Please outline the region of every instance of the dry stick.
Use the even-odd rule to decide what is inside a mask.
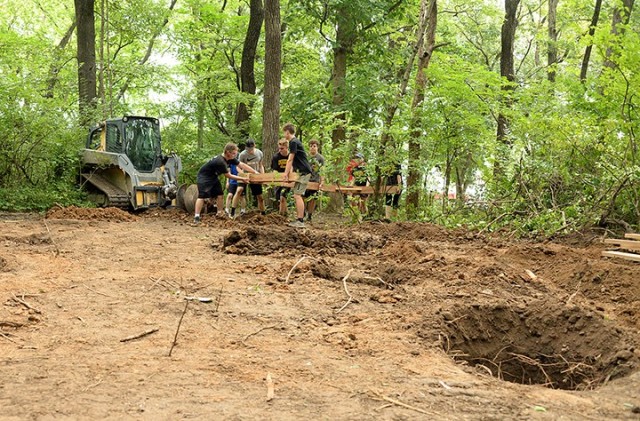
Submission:
[[[139,334],[129,336],[120,340],[120,342],[125,342],[144,337],[145,336],[149,335],[158,331],[159,331],[159,328],[153,328]]]
[[[291,275],[295,269],[300,263],[306,259],[312,259],[312,258],[307,256],[303,256],[298,262],[296,262],[289,272],[285,280],[285,281],[287,284]]]
[[[46,221],[46,220],[43,219],[43,222],[48,232],[49,236],[50,239],[55,248],[55,252],[54,254],[56,258],[60,253],[60,251],[57,245],[54,240],[50,230]]]
[[[273,329],[277,327],[277,325],[270,325],[272,326],[267,326],[260,329],[254,332],[247,335],[242,341],[243,345],[245,341],[252,336],[256,335],[261,332],[268,329]]]
[[[88,390],[98,386],[99,385],[103,382],[103,379],[100,379],[99,381],[93,384],[86,386],[83,390],[83,392],[89,391]]]
[[[342,280],[344,288],[345,291],[348,297],[348,301],[336,312],[341,312],[352,300],[353,299],[352,295],[348,292],[346,281],[349,277],[353,270],[353,269],[354,268],[350,269],[346,275]]]
[[[29,309],[32,310],[37,313],[40,314],[42,313],[39,309],[35,308],[30,305],[25,301],[20,299],[14,295],[13,294],[13,299],[17,302],[23,305]]]
[[[12,339],[7,335],[1,332],[0,331],[0,336],[1,336],[9,341],[14,343],[17,344],[18,344],[17,342]]]
[[[577,287],[576,291],[569,297],[566,303],[566,305],[570,305],[569,304],[572,300],[578,293],[580,289],[581,284],[581,280],[580,280]]]
[[[112,296],[105,293],[100,292],[91,288],[84,284],[81,284],[82,286],[95,293],[109,298],[118,298],[113,296]]]
[[[173,348],[174,348],[177,342],[177,338],[180,328],[182,322],[190,301],[188,300],[185,301],[185,306],[181,315],[174,337],[171,347],[168,354],[169,358],[171,356]]]
[[[381,395],[379,392],[371,391],[381,399],[393,404],[425,414],[430,415],[437,415],[437,414],[429,412],[420,408],[415,407],[394,399],[387,396]]]
[[[216,306],[214,310],[214,313],[217,313],[218,311],[224,286],[224,284],[223,284],[220,289],[216,302]]]
[[[159,282],[163,280],[163,276],[160,276],[153,284],[152,286],[148,288],[147,292],[154,288]]]
[[[384,281],[381,277],[377,276],[372,277],[368,276],[365,276],[364,279],[377,280],[381,282],[387,289],[393,289],[393,286]]]

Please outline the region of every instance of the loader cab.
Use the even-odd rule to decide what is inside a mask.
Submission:
[[[108,120],[100,124],[90,132],[86,147],[93,150],[120,154],[124,153],[139,172],[151,172],[162,164],[161,160],[162,156],[160,132],[158,119],[146,117],[125,116],[121,119]]]

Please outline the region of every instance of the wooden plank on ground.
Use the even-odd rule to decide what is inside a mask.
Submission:
[[[633,261],[640,262],[640,255],[638,254],[629,253],[616,251],[603,251],[601,256],[608,257],[615,257]]]
[[[619,246],[621,248],[629,250],[640,250],[640,241],[631,240],[613,239],[605,239],[604,242],[606,244],[610,244]]]
[[[640,234],[627,233],[626,235],[625,233],[625,238],[630,239],[636,240],[640,240]]]

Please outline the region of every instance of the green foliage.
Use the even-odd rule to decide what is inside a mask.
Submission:
[[[85,201],[85,194],[73,185],[65,182],[59,182],[43,186],[22,186],[10,189],[6,188],[0,188],[0,211],[21,212],[46,211],[54,205],[63,206],[69,206],[73,205],[83,207],[91,207],[92,205]]]
[[[332,0],[322,3],[306,0],[281,2],[284,41],[280,121],[291,121],[301,129],[303,141],[319,138],[326,162],[325,179],[344,183],[346,162],[356,149],[365,154],[373,175],[375,167],[384,173],[400,159],[405,170],[410,157],[421,173],[418,183],[404,190],[420,192],[419,219],[454,227],[461,226],[488,231],[506,228],[519,235],[543,236],[594,224],[624,223],[640,230],[640,167],[636,134],[640,132],[637,101],[640,91],[640,13],[632,13],[629,24],[611,33],[612,7],[603,7],[595,35],[586,36],[593,11],[593,1],[569,0],[559,3],[557,21],[559,63],[554,64],[556,82],[547,81],[547,10],[537,2],[523,1],[515,35],[516,81],[507,92],[499,75],[500,31],[505,12],[494,2],[440,1],[435,50],[426,72],[427,82],[424,101],[415,109],[412,104],[416,78],[414,62],[405,96],[399,97],[400,82],[415,42],[420,2]],[[193,182],[201,165],[220,152],[227,141],[241,141],[235,113],[239,102],[253,104],[248,133],[259,141],[262,131],[262,94],[264,82],[264,32],[258,46],[255,68],[257,94],[241,94],[238,76],[249,14],[248,2],[240,0],[214,3],[198,0],[179,2],[171,13],[163,0],[108,2],[109,23],[105,28],[104,61],[97,64],[103,70],[104,101],[95,120],[131,113],[161,117],[165,152],[177,152],[183,160],[182,182]],[[86,136],[86,128],[77,127],[77,68],[74,37],[64,49],[56,48],[75,16],[71,4],[45,0],[38,2],[7,2],[0,18],[0,209],[41,210],[56,202],[62,205],[83,203],[75,187],[78,153]],[[338,24],[348,29],[347,70],[342,103],[334,105],[332,72]],[[496,121],[499,113],[508,119],[507,145],[496,142]],[[586,46],[594,45],[586,82],[578,80]],[[332,130],[344,126],[347,140],[337,146],[331,143]],[[410,156],[406,147],[414,134],[420,146],[419,156]],[[391,127],[385,127],[389,105],[399,100]],[[457,192],[457,200],[436,200],[432,193]],[[497,157],[504,157],[504,176],[494,177]],[[381,147],[382,130],[391,136],[390,144]],[[97,10],[96,30],[99,36],[101,11]]]

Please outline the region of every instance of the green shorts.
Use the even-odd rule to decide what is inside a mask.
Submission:
[[[305,192],[308,184],[310,180],[311,174],[303,174],[305,175],[300,175],[299,179],[296,181],[292,190],[293,195],[304,195]]]

